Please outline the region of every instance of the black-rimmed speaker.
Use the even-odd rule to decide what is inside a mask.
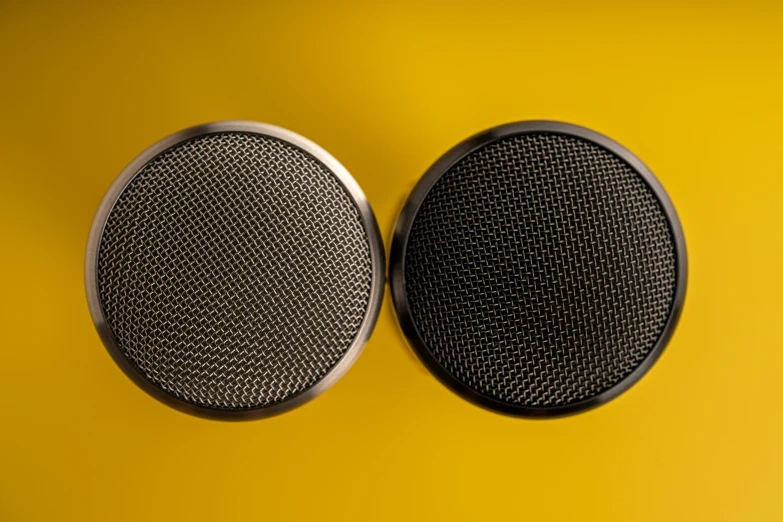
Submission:
[[[100,205],[90,233],[86,259],[86,286],[90,311],[102,339],[115,361],[140,387],[163,402],[188,413],[218,419],[245,419],[273,415],[303,403],[333,384],[353,362],[371,333],[379,311],[385,282],[383,244],[369,204],[353,178],[331,155],[305,138],[279,127],[249,122],[221,122],[194,127],[165,138],[141,154],[120,174]]]
[[[531,121],[499,126],[465,140],[444,155],[426,173],[411,194],[397,222],[390,255],[390,283],[395,310],[406,337],[422,361],[447,386],[466,399],[492,410],[517,416],[548,417],[583,411],[612,399],[635,383],[657,360],[672,335],[683,304],[687,275],[686,252],[682,229],[670,199],[650,170],[628,150],[606,137],[582,127],[556,122]]]

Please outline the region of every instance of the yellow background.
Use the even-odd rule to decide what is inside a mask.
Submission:
[[[781,342],[783,223],[783,5],[734,1],[703,7],[694,2],[481,2],[276,2],[95,3],[0,3],[0,521],[289,520],[783,521],[783,347]],[[239,424],[205,421],[166,408],[135,387],[110,360],[91,324],[83,288],[83,253],[92,216],[111,181],[136,154],[162,137],[192,124],[225,119],[259,120],[290,128],[325,147],[353,173],[373,206],[388,244],[397,212],[413,184],[433,161],[461,139],[488,127],[519,119],[558,119],[590,127],[623,143],[645,161],[663,182],[680,213],[689,249],[690,281],[682,322],[663,358],[641,382],[609,405],[574,417],[547,421],[518,420],[486,412],[452,395],[418,364],[399,334],[388,297],[373,336],[356,365],[327,393],[302,408],[272,419]]]

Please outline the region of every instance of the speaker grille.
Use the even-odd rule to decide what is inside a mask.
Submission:
[[[97,288],[104,317],[121,353],[154,385],[184,402],[208,408],[238,410],[266,407],[290,399],[318,383],[341,359],[355,340],[368,309],[372,279],[370,243],[355,202],[334,174],[310,154],[285,141],[262,135],[239,132],[224,132],[197,137],[158,154],[135,175],[121,193],[107,219],[99,245],[97,265]]]
[[[651,352],[662,334],[672,309],[677,281],[677,257],[670,223],[660,201],[642,177],[621,158],[592,142],[572,135],[544,132],[514,135],[493,141],[464,156],[439,178],[422,202],[412,222],[404,262],[405,299],[424,348],[458,383],[478,394],[503,403],[534,408],[549,408],[577,403],[607,391],[632,373]]]

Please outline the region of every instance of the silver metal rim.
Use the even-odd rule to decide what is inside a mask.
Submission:
[[[611,139],[590,129],[567,123],[551,121],[524,121],[497,126],[477,134],[456,145],[433,164],[414,187],[397,220],[390,249],[389,270],[389,282],[395,312],[404,335],[422,362],[444,385],[463,398],[488,410],[518,417],[543,418],[564,416],[591,409],[615,398],[635,384],[658,360],[672,336],[682,311],[687,285],[687,255],[683,230],[675,209],[666,191],[649,168],[629,150]],[[667,321],[660,337],[646,358],[627,376],[612,387],[600,394],[578,402],[554,407],[532,407],[503,402],[479,393],[459,381],[434,358],[419,332],[410,309],[405,288],[405,254],[412,225],[421,205],[431,189],[444,173],[465,156],[490,143],[506,137],[535,132],[547,132],[576,136],[601,146],[624,160],[644,179],[658,199],[668,219],[674,241],[677,266],[675,294]]]
[[[93,220],[87,244],[85,263],[85,282],[88,306],[95,326],[104,345],[114,360],[129,378],[147,393],[163,403],[183,412],[205,418],[225,420],[245,420],[268,417],[288,411],[313,399],[325,391],[343,376],[356,360],[369,339],[378,317],[383,297],[385,281],[385,257],[383,244],[377,222],[371,207],[360,187],[344,166],[325,150],[310,140],[291,131],[272,125],[248,121],[224,121],[204,124],[185,129],[160,140],[136,157],[118,176],[105,195]],[[304,391],[284,401],[260,408],[244,410],[225,410],[194,405],[174,397],[156,385],[140,372],[124,355],[117,344],[104,315],[98,292],[97,273],[97,260],[100,242],[106,222],[116,201],[126,186],[147,163],[163,152],[179,144],[201,136],[225,132],[243,132],[271,137],[290,143],[315,158],[334,174],[352,198],[360,214],[370,245],[372,280],[368,307],[355,339],[342,358],[319,382]]]

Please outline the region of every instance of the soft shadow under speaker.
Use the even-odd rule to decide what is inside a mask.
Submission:
[[[357,183],[331,155],[310,141],[284,129],[251,122],[219,122],[191,128],[164,139],[140,155],[122,172],[101,203],[91,230],[86,257],[86,287],[91,314],[102,339],[115,361],[140,387],[163,402],[188,413],[220,419],[256,418],[282,412],[309,400],[335,382],[353,362],[372,331],[381,304],[384,284],[384,249],[373,213]]]
[[[424,364],[446,385],[466,399],[490,409],[512,415],[542,417],[573,413],[607,402],[635,383],[660,356],[675,328],[684,299],[687,271],[684,237],[672,203],[650,170],[628,150],[602,135],[580,127],[556,122],[521,122],[493,128],[459,144],[435,163],[416,186],[399,217],[390,252],[390,279],[393,301],[403,331]]]

